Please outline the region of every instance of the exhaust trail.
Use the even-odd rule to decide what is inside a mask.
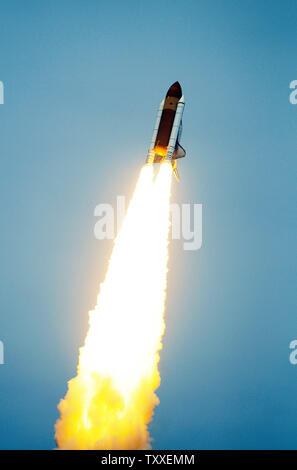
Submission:
[[[55,426],[55,437],[59,449],[99,449],[108,450],[149,449],[151,440],[147,426],[153,417],[154,407],[160,402],[155,392],[160,383],[160,375],[158,370],[159,352],[163,346],[161,342],[165,327],[164,316],[167,276],[169,216],[172,164],[163,163],[155,180],[152,165],[144,166],[141,171],[136,188],[120,231],[115,241],[104,282],[100,286],[96,307],[89,314],[89,327],[84,346],[80,348],[77,375],[68,382],[68,390],[65,397],[58,405],[60,416]]]

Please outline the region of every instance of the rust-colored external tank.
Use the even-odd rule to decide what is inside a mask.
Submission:
[[[155,153],[156,153],[165,157],[170,137],[173,125],[178,103],[182,95],[182,90],[179,82],[175,82],[169,89],[166,95],[165,99],[162,113],[159,127],[155,143]]]

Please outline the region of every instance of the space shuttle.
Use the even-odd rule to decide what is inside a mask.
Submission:
[[[185,104],[180,83],[175,81],[170,87],[167,92],[165,99],[160,104],[151,142],[146,161],[146,164],[160,163],[165,162],[171,163],[173,170],[173,174],[179,182],[179,176],[177,168],[177,159],[185,157],[186,153],[182,146],[180,145],[180,141],[182,130],[182,118]]]

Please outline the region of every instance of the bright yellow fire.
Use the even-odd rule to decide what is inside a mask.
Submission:
[[[58,405],[61,415],[55,426],[56,432],[55,436],[59,449],[150,449],[150,438],[147,425],[152,420],[154,406],[160,403],[155,393],[160,383],[160,376],[158,370],[159,352],[162,346],[161,341],[165,326],[164,317],[167,271],[170,191],[172,168],[170,164],[164,163],[160,167],[157,177],[153,180],[153,167],[149,165],[142,168],[137,185],[121,229],[115,241],[105,280],[101,285],[95,309],[89,313],[89,328],[84,346],[80,350],[77,376],[69,381],[67,394]]]
[[[165,157],[167,153],[167,147],[160,146],[156,146],[154,149],[154,152],[159,155]]]

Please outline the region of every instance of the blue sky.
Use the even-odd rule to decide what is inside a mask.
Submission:
[[[87,313],[95,304],[99,283],[103,278],[113,243],[94,239],[94,207],[101,202],[113,202],[118,193],[130,197],[148,147],[158,105],[170,83],[180,80],[186,100],[182,143],[188,155],[180,164],[181,184],[174,184],[172,201],[203,203],[203,247],[195,252],[183,252],[181,242],[172,242],[171,249],[165,338],[161,359],[162,384],[158,392],[161,402],[150,427],[156,449],[268,449],[297,448],[297,368],[289,364],[289,342],[297,337],[294,286],[293,215],[295,211],[295,177],[297,110],[289,101],[289,83],[297,78],[296,55],[297,6],[295,0],[275,1],[125,1],[66,0],[47,2],[13,0],[0,2],[0,76],[5,88],[5,104],[0,106],[1,206],[0,337],[5,347],[5,365],[0,365],[0,449],[51,449],[55,446],[53,426],[58,415],[57,404],[64,395],[68,380],[75,375],[78,347],[83,343],[87,326]]]

